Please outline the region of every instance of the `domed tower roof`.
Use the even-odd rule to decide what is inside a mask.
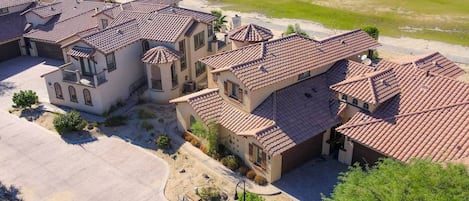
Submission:
[[[142,58],[142,62],[146,63],[155,64],[159,64],[168,63],[177,60],[181,57],[180,53],[172,49],[162,46],[158,46],[149,50],[144,54]]]
[[[273,35],[272,31],[266,28],[253,24],[248,24],[243,26],[242,26],[235,29],[229,33],[229,37],[231,40],[243,42],[261,42],[266,41],[272,38],[274,36]]]

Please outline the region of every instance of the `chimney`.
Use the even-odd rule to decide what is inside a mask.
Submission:
[[[234,18],[233,16],[232,19],[233,28],[237,28],[237,27],[241,26],[241,17],[239,15],[235,14]]]

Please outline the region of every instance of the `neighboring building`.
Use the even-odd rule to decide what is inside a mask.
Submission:
[[[65,61],[71,61],[57,70],[44,75],[48,90],[50,102],[54,104],[61,105],[97,114],[101,114],[108,111],[111,106],[120,100],[125,100],[138,89],[148,87],[143,95],[150,100],[161,103],[167,103],[171,99],[207,86],[207,75],[205,66],[197,60],[212,54],[217,51],[208,47],[213,35],[212,23],[217,17],[211,14],[165,5],[131,2],[130,3],[114,6],[97,13],[90,13],[97,23],[97,27],[92,27],[91,31],[80,32],[75,38],[61,47],[66,54]]]
[[[363,31],[357,30],[319,40],[315,40],[296,35],[250,45],[241,48],[200,59],[210,68],[209,81],[209,88],[171,101],[176,104],[178,121],[178,128],[182,131],[189,130],[194,119],[200,119],[206,123],[214,123],[218,125],[220,133],[219,139],[234,153],[240,156],[249,166],[272,182],[279,179],[281,175],[301,165],[306,161],[324,154],[329,154],[329,148],[328,141],[330,137],[332,128],[340,124],[339,114],[344,108],[346,104],[341,104],[335,99],[334,92],[329,89],[329,71],[336,62],[345,59],[351,59],[355,60],[380,45]]]
[[[21,43],[22,36],[25,31],[27,23],[25,17],[19,14],[23,11],[35,5],[34,0],[1,0],[0,5],[0,62],[20,56],[27,53],[22,51]]]

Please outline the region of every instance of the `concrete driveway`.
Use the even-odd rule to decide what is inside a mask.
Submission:
[[[137,147],[131,145],[119,139],[103,137],[94,142],[80,145],[73,145],[65,143],[59,136],[37,125],[11,115],[4,111],[0,111],[0,180],[5,183],[15,185],[20,188],[23,198],[28,201],[42,200],[49,201],[129,201],[166,200],[163,193],[169,172],[169,167],[165,161]]]
[[[47,102],[49,101],[44,79],[39,76],[41,75],[54,70],[59,66],[63,64],[63,61],[48,59],[38,57],[22,56],[0,63],[0,110],[6,110],[12,106],[11,97],[15,91],[31,89],[37,93],[41,102]]]

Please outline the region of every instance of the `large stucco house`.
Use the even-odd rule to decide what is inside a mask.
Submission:
[[[167,5],[136,2],[116,5],[98,12],[91,10],[62,22],[68,27],[72,21],[77,26],[88,26],[86,30],[77,33],[66,42],[59,47],[64,54],[64,59],[68,63],[56,70],[44,75],[51,103],[97,114],[101,114],[108,111],[110,107],[118,101],[125,100],[139,88],[149,88],[142,95],[155,102],[166,103],[171,99],[207,86],[207,76],[205,65],[197,60],[218,51],[212,24],[216,16],[206,13]]]
[[[214,123],[219,127],[219,140],[234,153],[238,155],[258,174],[263,175],[271,182],[278,180],[285,173],[301,165],[306,161],[322,155],[331,155],[338,160],[347,164],[358,162],[362,164],[373,164],[380,157],[389,157],[404,161],[414,157],[430,157],[435,161],[449,161],[469,157],[469,121],[469,85],[453,79],[465,72],[439,53],[409,57],[396,61],[385,61],[372,65],[364,65],[360,59],[379,44],[362,31],[356,30],[320,40],[315,40],[295,35],[273,40],[256,43],[200,59],[210,69],[209,78],[209,88],[171,101],[176,104],[179,130],[183,132],[190,132],[190,125],[198,118],[207,124]]]

